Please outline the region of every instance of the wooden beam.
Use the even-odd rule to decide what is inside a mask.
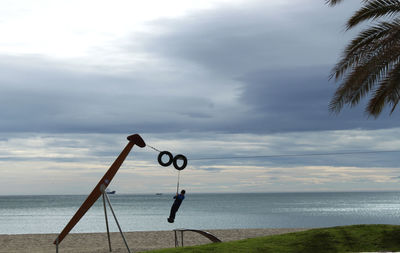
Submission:
[[[59,245],[65,237],[73,228],[102,194],[101,185],[104,185],[106,189],[110,183],[132,148],[135,144],[142,148],[146,146],[146,145],[142,138],[137,134],[132,135],[127,137],[129,142],[114,162],[83,203],[69,222],[58,236],[53,243],[57,245],[57,240]]]

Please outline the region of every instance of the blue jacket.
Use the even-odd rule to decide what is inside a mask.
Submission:
[[[185,196],[180,194],[176,196],[174,196],[175,202],[174,200],[174,205],[180,206],[185,197]]]

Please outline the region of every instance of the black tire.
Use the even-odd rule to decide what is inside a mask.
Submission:
[[[173,162],[173,157],[171,153],[167,151],[163,151],[159,153],[158,157],[158,161],[160,165],[166,167],[172,164]],[[168,162],[164,163],[162,160],[162,156],[165,155],[167,155],[169,158]]]
[[[179,170],[183,170],[187,165],[187,158],[183,155],[180,154],[176,155],[173,159],[173,165],[175,168],[175,169]],[[178,160],[183,160],[183,162],[182,166],[179,167],[177,163]]]

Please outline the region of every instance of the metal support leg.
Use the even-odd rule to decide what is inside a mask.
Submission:
[[[121,235],[128,251],[130,253],[131,253],[131,252],[125,238],[121,228],[114,212],[110,201],[107,195],[107,194],[102,195],[105,196],[106,199],[109,205],[111,211],[113,215],[120,232]]]
[[[59,241],[59,239],[57,236],[56,243],[56,253],[60,252],[58,250]]]
[[[109,251],[112,252],[110,236],[109,229],[107,213],[106,207],[106,203],[105,196],[106,192],[103,191],[102,197],[103,199],[103,204],[105,216],[105,220],[106,224],[107,234],[109,246]]]
[[[183,240],[183,230],[181,230],[181,243],[182,247],[184,247]]]
[[[175,248],[179,246],[178,241],[177,235],[177,231],[175,230],[174,230],[175,244]]]

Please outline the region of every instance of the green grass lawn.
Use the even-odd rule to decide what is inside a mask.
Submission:
[[[400,251],[400,226],[390,225],[355,225],[351,226],[347,226],[317,229],[293,233],[253,238],[244,240],[220,243],[216,243],[198,246],[166,249],[154,251],[149,251],[155,253],[190,252],[208,252],[223,252],[227,253],[236,252],[303,252],[311,253],[342,252],[363,252],[386,251]]]

